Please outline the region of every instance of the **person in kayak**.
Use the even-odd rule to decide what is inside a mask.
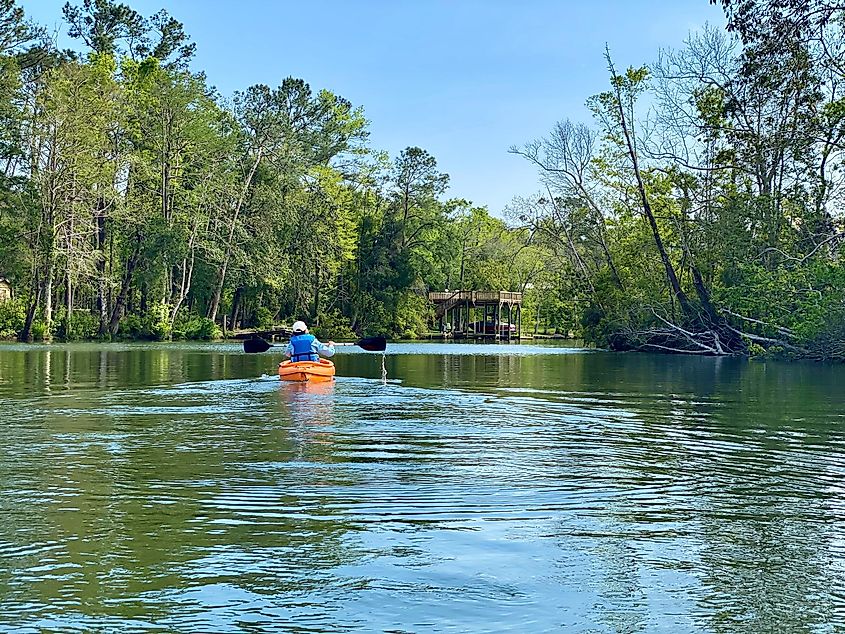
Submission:
[[[293,362],[304,361],[318,361],[321,356],[328,358],[332,357],[335,353],[334,342],[330,341],[326,344],[321,343],[314,335],[309,334],[307,325],[302,321],[298,321],[293,324],[293,333],[285,350],[285,356]]]

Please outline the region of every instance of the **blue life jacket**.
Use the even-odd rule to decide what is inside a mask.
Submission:
[[[318,361],[320,356],[312,351],[312,343],[316,340],[313,335],[305,333],[293,335],[290,340],[293,350],[291,357],[291,361],[295,362],[302,361]]]

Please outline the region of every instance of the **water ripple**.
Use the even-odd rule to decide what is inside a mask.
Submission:
[[[111,351],[162,370],[142,381],[110,385],[110,358],[82,347],[63,357],[62,363],[92,363],[91,372],[50,365],[50,381],[17,390],[9,381],[0,385],[0,584],[0,623],[18,631],[354,632],[359,631],[561,631],[604,632],[833,631],[845,614],[845,486],[845,433],[840,402],[829,388],[842,378],[834,367],[808,381],[800,365],[786,371],[695,360],[618,356],[559,348],[549,355],[523,345],[497,357],[488,346],[401,349],[387,360],[391,381],[382,383],[376,357],[347,355],[337,361],[345,376],[323,386],[286,385],[272,377],[269,357],[242,359],[226,347],[180,347],[161,357],[154,346]],[[204,374],[187,370],[204,359],[210,364]],[[42,349],[13,349],[15,355],[44,354]]]

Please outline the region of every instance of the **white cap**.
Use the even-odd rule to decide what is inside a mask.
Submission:
[[[303,333],[308,331],[307,325],[302,321],[297,321],[293,324],[292,328],[293,332],[301,332]]]

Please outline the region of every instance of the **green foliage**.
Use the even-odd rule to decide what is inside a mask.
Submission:
[[[393,330],[390,316],[386,305],[369,294],[361,293],[358,297],[358,306],[355,307],[359,311],[356,317],[356,321],[353,329],[357,332],[365,336],[385,335]]]
[[[149,333],[145,326],[145,321],[140,315],[132,314],[127,314],[120,320],[119,325],[118,336],[123,339],[149,339]]]
[[[321,313],[319,320],[319,326],[312,329],[313,334],[323,341],[330,340],[345,340],[356,339],[356,333],[352,330],[349,318],[336,311],[325,313]]]
[[[164,11],[148,17],[115,0],[71,2],[64,8],[70,35],[87,45],[90,55],[65,54],[45,45],[27,50],[41,36],[11,0],[0,1],[0,160],[0,272],[29,296],[0,307],[0,337],[24,331],[27,310],[39,317],[23,338],[55,335],[68,340],[112,337],[216,339],[224,314],[239,327],[271,328],[277,316],[306,316],[327,339],[377,334],[416,338],[434,324],[426,293],[448,289],[525,291],[523,330],[573,332],[598,345],[626,346],[674,323],[692,331],[718,331],[741,349],[845,357],[843,237],[842,200],[845,172],[840,150],[845,129],[845,100],[840,96],[841,22],[825,18],[831,3],[812,1],[812,11],[793,0],[794,16],[773,0],[724,0],[734,29],[748,39],[739,51],[712,29],[691,37],[683,52],[666,52],[660,63],[617,71],[608,52],[609,88],[588,101],[597,126],[559,122],[549,136],[514,150],[541,170],[542,193],[513,202],[506,221],[462,198],[447,199],[449,177],[425,148],[407,147],[393,159],[367,146],[368,123],[361,108],[332,92],[289,76],[277,86],[253,85],[225,100],[186,64],[194,49],[181,25]],[[653,104],[657,114],[643,126],[642,103]],[[64,313],[68,296],[74,300],[70,320]]]
[[[760,345],[751,341],[748,345],[749,356],[754,357],[762,357],[766,355],[766,349]]]
[[[428,314],[431,309],[427,299],[413,293],[403,293],[397,299],[391,325],[391,335],[395,337],[410,339],[418,338],[428,331]]]
[[[263,306],[260,306],[257,311],[255,327],[264,330],[271,329],[274,325],[274,320],[273,315],[269,309]]]
[[[68,33],[70,37],[81,39],[95,53],[105,53],[111,55],[119,53],[135,58],[154,57],[163,61],[172,57],[171,63],[177,66],[184,65],[193,56],[195,45],[190,44],[181,24],[163,10],[147,19],[125,4],[107,0],[84,0],[82,6],[75,6],[68,2],[63,6],[63,15],[70,27]]]
[[[78,310],[73,312],[68,320],[65,307],[61,307],[56,314],[56,322],[58,326],[56,330],[56,337],[63,341],[78,341],[89,340],[97,338],[99,331],[99,318],[95,315],[88,311]]]
[[[10,301],[0,302],[0,339],[7,339],[16,337],[23,329],[26,317],[26,307],[23,301],[15,299]]]
[[[32,340],[36,342],[44,341],[47,335],[47,326],[45,322],[40,320],[35,320],[32,326],[31,332]]]
[[[170,322],[170,314],[171,308],[166,304],[157,304],[143,317],[132,314],[126,315],[121,319],[118,334],[120,338],[160,341],[171,339],[178,340],[216,340],[222,336],[219,326],[211,320],[195,313],[179,313],[171,329]]]
[[[47,51],[25,71],[0,49],[0,160],[13,160],[20,177],[0,178],[0,272],[15,279],[16,286],[36,289],[34,308],[61,338],[119,337],[157,340],[216,337],[223,313],[236,321],[231,327],[272,328],[275,316],[305,315],[336,337],[378,333],[411,336],[426,332],[431,311],[425,299],[428,290],[453,286],[519,288],[537,274],[542,248],[526,245],[528,233],[510,228],[467,200],[444,200],[449,181],[429,151],[408,146],[394,160],[367,147],[368,123],[362,110],[330,91],[289,76],[278,86],[253,85],[225,100],[184,64],[193,50],[181,25],[163,12],[149,17],[111,0],[66,5],[70,34],[90,49],[90,55],[76,56]],[[61,307],[69,294],[75,300],[70,321]],[[56,156],[47,164],[33,151]],[[10,25],[23,18],[16,10]]]
[[[714,297],[736,313],[753,317],[769,324],[778,324],[795,332],[798,341],[811,345],[817,338],[829,338],[843,318],[842,306],[845,301],[845,267],[830,262],[816,261],[800,267],[781,267],[771,270],[759,263],[747,262],[737,262],[724,269],[718,283],[714,288]],[[764,335],[775,336],[776,330],[764,328]]]
[[[146,316],[143,323],[143,329],[147,337],[155,341],[162,341],[170,339],[172,332],[170,318],[170,312],[171,308],[168,304],[162,303],[158,303],[152,307]]]
[[[221,330],[214,321],[202,316],[194,314],[183,314],[177,320],[173,327],[172,337],[174,339],[198,340],[207,341],[216,340],[221,338],[222,334]]]

